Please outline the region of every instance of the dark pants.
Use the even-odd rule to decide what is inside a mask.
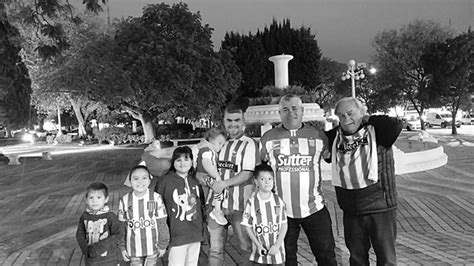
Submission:
[[[302,227],[308,239],[312,252],[316,259],[318,265],[337,265],[334,252],[335,244],[333,235],[330,214],[325,206],[323,209],[305,218],[297,218],[295,219],[288,217],[288,230],[285,237],[286,261],[285,265],[297,265],[297,244],[301,227]]]
[[[396,225],[396,209],[394,209],[389,211],[375,214],[363,215],[355,215],[344,212],[343,218],[345,241],[347,247],[350,253],[350,265],[369,265],[369,256],[368,252],[372,244],[377,258],[377,265],[396,265],[396,257],[395,244],[397,232]]]

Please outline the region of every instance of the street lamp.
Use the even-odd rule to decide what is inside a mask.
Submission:
[[[356,64],[355,60],[351,59],[348,63],[348,69],[347,71],[342,73],[342,75],[341,79],[344,81],[350,78],[351,80],[352,93],[352,97],[355,98],[355,80],[364,79],[365,77],[365,75],[363,69],[356,70]]]

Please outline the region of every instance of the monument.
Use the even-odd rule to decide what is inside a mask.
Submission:
[[[244,115],[246,123],[262,123],[261,134],[272,128],[271,127],[271,123],[280,122],[279,108],[279,104],[271,104],[269,105],[263,105],[249,106]],[[289,80],[288,67],[289,61],[293,59],[292,55],[281,54],[283,55],[276,55],[269,58],[270,61],[274,63],[274,67],[275,87],[283,90],[289,86]],[[325,121],[323,116],[324,112],[317,103],[304,103],[303,105],[304,109],[303,122],[316,120]]]

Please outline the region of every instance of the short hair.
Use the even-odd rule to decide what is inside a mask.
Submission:
[[[303,103],[301,97],[297,95],[293,94],[287,94],[283,96],[282,96],[279,102],[279,107],[281,108],[282,103],[285,102],[289,102],[290,100],[295,98],[299,100],[299,105],[302,106],[304,105],[302,105]]]
[[[343,97],[345,98],[341,98],[335,105],[335,110],[333,111],[337,114],[338,109],[341,104],[346,103],[353,103],[356,107],[357,109],[361,110],[362,114],[366,114],[367,110],[367,109],[364,105],[359,99],[352,97]]]
[[[146,171],[148,173],[150,181],[152,178],[152,176],[148,168],[144,165],[137,165],[133,167],[132,167],[129,172],[128,177],[129,180],[131,180],[132,175],[134,171],[138,169],[142,169]]]
[[[219,128],[214,128],[216,127],[208,129],[204,135],[204,139],[208,141],[214,139],[220,135],[226,137],[226,135],[225,131]]]
[[[265,172],[270,172],[273,176],[274,171],[272,167],[266,163],[262,163],[262,164],[256,166],[253,173],[254,179],[257,179],[260,174],[260,173]]]
[[[94,182],[87,187],[86,192],[86,197],[88,197],[89,193],[92,191],[101,191],[103,192],[105,197],[108,197],[108,189],[106,185],[104,183],[100,182]]]
[[[228,105],[225,109],[224,112],[227,113],[239,113],[244,114],[244,112],[243,108],[235,104],[230,104],[232,105]]]

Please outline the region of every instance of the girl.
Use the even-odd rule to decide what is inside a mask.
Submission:
[[[126,223],[126,247],[122,247],[122,256],[125,261],[130,262],[132,266],[139,265],[156,265],[157,257],[162,257],[166,250],[169,240],[169,232],[166,220],[167,214],[161,196],[148,189],[152,178],[147,166],[139,165],[132,168],[129,173],[128,179],[132,188],[132,192],[125,194],[121,199],[119,205],[119,220]]]
[[[162,195],[168,214],[168,223],[170,227],[170,237],[169,266],[178,265],[198,265],[198,261],[200,249],[200,244],[203,239],[203,222],[200,186],[195,176],[193,165],[193,157],[192,150],[186,146],[176,147],[172,155],[171,166],[167,174],[162,177],[158,182],[155,191]]]

